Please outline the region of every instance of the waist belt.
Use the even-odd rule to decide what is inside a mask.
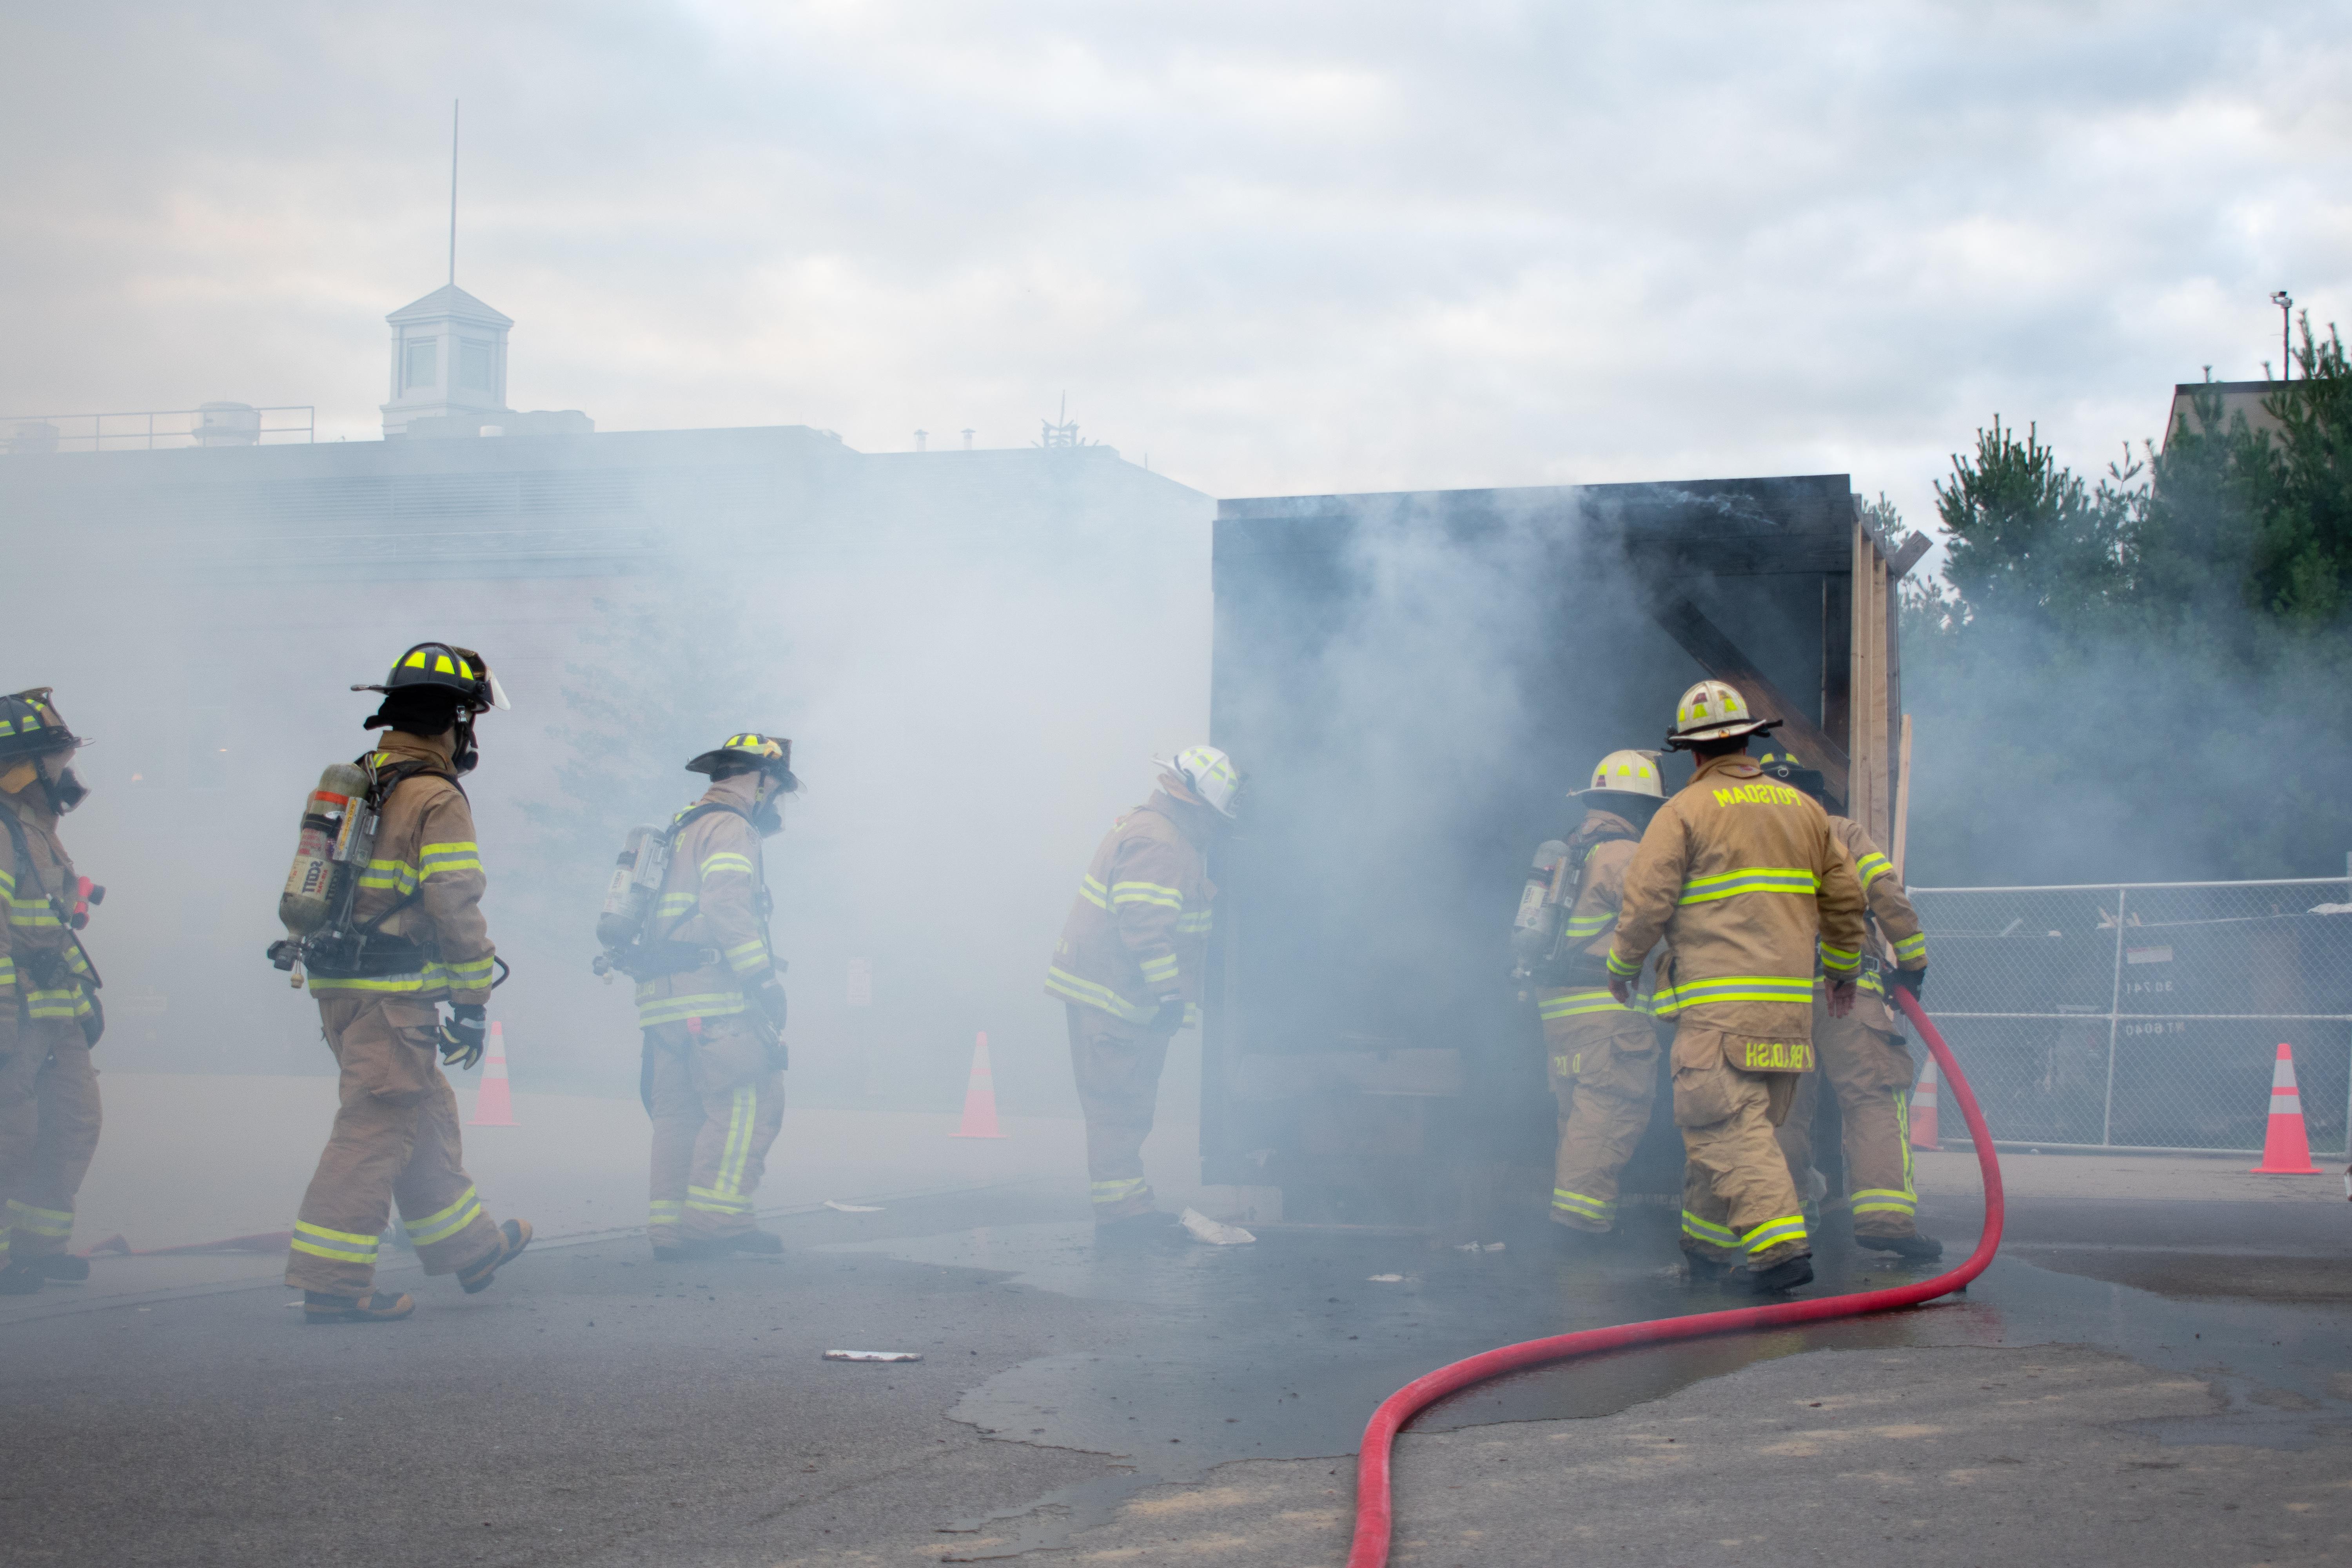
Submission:
[[[311,974],[323,979],[371,979],[422,973],[436,954],[435,950],[404,938],[378,937],[310,942],[305,945],[301,959]]]
[[[666,942],[637,944],[621,952],[614,965],[634,979],[645,980],[719,965],[722,958],[719,951],[711,947]]]
[[[95,990],[96,977],[83,973],[74,968],[67,952],[60,951],[28,951],[16,953],[16,962],[37,988],[44,990],[62,990],[71,985]]]

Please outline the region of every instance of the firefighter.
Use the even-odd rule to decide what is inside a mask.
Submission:
[[[1152,1124],[1158,1084],[1173,1032],[1197,1020],[1214,889],[1206,874],[1206,858],[1235,820],[1242,781],[1225,752],[1201,744],[1154,763],[1162,769],[1149,802],[1120,816],[1099,844],[1084,875],[1048,970],[1045,991],[1066,1004],[1072,1064],[1087,1126],[1090,1194],[1099,1239],[1145,1237],[1173,1218],[1157,1211],[1139,1152]]]
[[[1793,1289],[1812,1279],[1810,1240],[1790,1170],[1774,1135],[1813,1058],[1810,1027],[1817,953],[1829,980],[1828,1011],[1842,1018],[1852,1009],[1864,936],[1862,890],[1821,806],[1800,791],[1768,778],[1746,753],[1748,738],[1780,723],[1754,719],[1739,691],[1710,679],[1685,692],[1666,745],[1693,752],[1693,779],[1657,811],[1626,874],[1615,940],[1606,961],[1613,995],[1628,1004],[1646,955],[1662,936],[1668,950],[1654,991],[1656,1015],[1676,1024],[1671,1054],[1675,1121],[1683,1129],[1686,1155],[1683,1246],[1694,1279],[1723,1279],[1759,1293]]]
[[[1588,789],[1570,793],[1587,808],[1582,821],[1566,843],[1559,879],[1570,890],[1558,931],[1546,932],[1548,952],[1533,965],[1550,1083],[1559,1109],[1559,1132],[1550,1213],[1561,1246],[1576,1251],[1613,1232],[1620,1176],[1647,1125],[1656,1086],[1659,1042],[1652,1019],[1641,1005],[1628,1005],[1612,995],[1605,962],[1614,931],[1625,877],[1643,828],[1664,798],[1654,752],[1619,750],[1600,761]]]
[[[58,833],[58,821],[88,794],[70,766],[80,744],[49,700],[50,688],[37,688],[0,699],[0,889],[7,916],[0,925],[0,1195],[5,1198],[5,1228],[0,1231],[0,1294],[32,1294],[51,1280],[87,1280],[89,1261],[68,1254],[76,1194],[99,1143],[102,1110],[90,1053],[103,1030],[98,974],[80,943],[82,889]]]
[[[486,1011],[499,963],[478,905],[486,885],[467,798],[458,780],[478,763],[474,720],[484,710],[509,706],[486,663],[473,651],[428,641],[405,651],[383,684],[352,687],[383,698],[362,728],[385,730],[377,749],[358,760],[371,776],[369,801],[379,816],[372,849],[351,908],[348,938],[332,958],[314,945],[307,966],[325,1038],[340,1067],[339,1110],[295,1224],[286,1282],[303,1290],[307,1323],[394,1321],[415,1310],[411,1296],[373,1289],[380,1236],[394,1204],[427,1276],[454,1273],[467,1293],[478,1293],[530,1243],[528,1221],[492,1222],[463,1165],[456,1097],[434,1057],[460,1071],[478,1064],[486,1046]]]
[[[657,1261],[740,1253],[779,1255],[782,1238],[756,1228],[751,1204],[782,1121],[785,998],[768,931],[771,900],[764,883],[761,840],[782,830],[779,797],[800,787],[790,767],[790,742],[745,731],[691,759],[685,767],[712,780],[702,798],[672,819],[670,858],[644,936],[632,958],[639,1024],[644,1033],[643,1096],[653,1122],[648,1236]]]
[[[1861,1246],[1923,1261],[1941,1257],[1941,1241],[1917,1232],[1907,1103],[1917,1069],[1896,1029],[1887,984],[1920,994],[1927,963],[1927,939],[1893,866],[1859,823],[1836,813],[1822,775],[1782,749],[1759,757],[1765,776],[1793,785],[1822,803],[1864,889],[1869,923],[1890,945],[1895,963],[1889,967],[1876,951],[1864,952],[1853,1010],[1843,1018],[1830,1017],[1824,994],[1815,993],[1812,1037],[1821,1065],[1840,1107],[1845,1173],[1855,1239]],[[1800,1190],[1810,1190],[1813,1172],[1811,1126],[1819,1085],[1809,1074],[1778,1134]]]

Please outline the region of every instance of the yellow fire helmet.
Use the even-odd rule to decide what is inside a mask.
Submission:
[[[1654,804],[1665,798],[1661,775],[1655,761],[1657,752],[1638,750],[1622,750],[1607,754],[1595,768],[1589,788],[1570,792],[1570,799],[1588,799],[1588,804],[1606,810],[1613,803],[1605,797],[1622,795]]]
[[[1744,696],[1735,688],[1721,680],[1705,679],[1692,686],[1683,695],[1677,706],[1675,725],[1665,740],[1669,748],[1683,749],[1695,743],[1731,739],[1768,731],[1781,725],[1782,720],[1755,720]]]

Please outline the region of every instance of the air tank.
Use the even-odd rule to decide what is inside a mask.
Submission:
[[[596,932],[600,945],[611,951],[628,945],[642,929],[665,876],[668,858],[668,837],[662,827],[640,825],[630,831],[620,852],[597,922]]]
[[[352,763],[336,763],[324,769],[301,815],[297,850],[279,901],[279,918],[289,933],[299,939],[320,930],[332,915],[339,889],[337,847],[352,821],[355,806],[362,809],[369,781],[365,770]]]
[[[1568,858],[1568,846],[1560,840],[1545,840],[1538,847],[1526,880],[1513,926],[1511,944],[1516,961],[1514,975],[1524,979],[1549,952],[1556,938],[1560,904],[1560,875]]]

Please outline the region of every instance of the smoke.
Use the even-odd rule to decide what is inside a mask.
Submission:
[[[2242,417],[2225,436],[2215,402],[2206,438],[2183,426],[2147,463],[2118,466],[2095,488],[2074,477],[2047,447],[1998,426],[1980,433],[1977,456],[1959,459],[1940,507],[1953,542],[1946,579],[1912,587],[1905,613],[1905,696],[1916,725],[1910,880],[1951,885],[2343,876],[2352,820],[2338,784],[2352,758],[2352,723],[2332,701],[2346,632],[2337,556],[2348,492],[2333,454],[2347,410],[2339,353],[2292,395],[2318,416],[2279,443],[2248,431]]]
[[[65,828],[81,868],[111,889],[89,938],[109,981],[108,1065],[119,1071],[275,1074],[331,1072],[312,1006],[262,960],[303,799],[321,766],[363,751],[373,697],[346,687],[380,679],[402,648],[429,637],[480,649],[516,702],[481,720],[482,766],[466,780],[490,883],[484,910],[515,976],[493,999],[523,1089],[630,1094],[637,1078],[637,1034],[628,987],[592,978],[593,925],[612,858],[633,822],[666,820],[705,785],[683,763],[743,727],[790,734],[806,789],[767,848],[777,950],[791,961],[794,1103],[952,1110],[978,1031],[989,1031],[1008,1113],[1072,1110],[1059,1005],[1042,993],[1044,965],[1089,850],[1115,815],[1149,795],[1152,756],[1206,736],[1208,500],[1095,447],[864,459],[838,454],[823,476],[792,481],[788,507],[715,510],[667,500],[655,471],[633,521],[658,547],[593,576],[546,557],[519,573],[497,540],[532,536],[552,551],[582,531],[561,518],[518,537],[459,516],[424,537],[362,522],[275,532],[267,507],[223,507],[221,478],[235,472],[249,496],[343,493],[281,472],[303,455],[272,450],[8,459],[14,511],[27,521],[25,570],[48,586],[11,618],[16,685],[47,682],[91,746],[79,763],[94,794]],[[528,468],[576,461],[571,447],[487,440],[410,455]],[[852,967],[871,977],[871,1003],[853,999]]]

